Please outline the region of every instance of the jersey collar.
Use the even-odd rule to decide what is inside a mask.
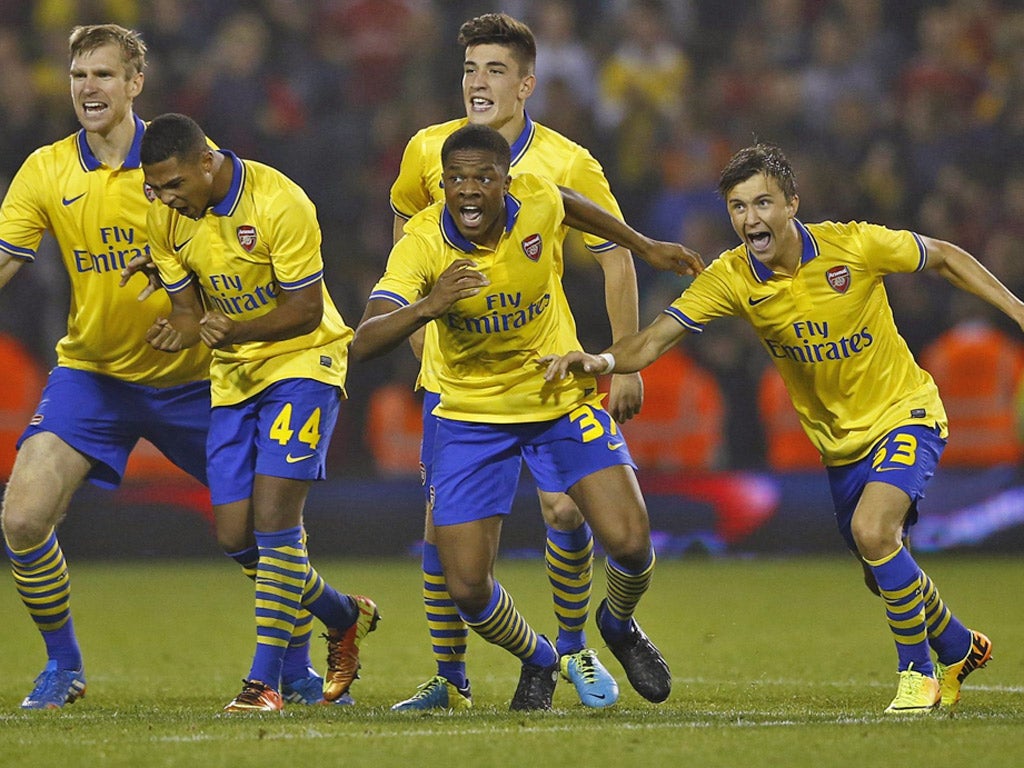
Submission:
[[[520,161],[527,151],[531,144],[537,128],[528,113],[524,113],[525,121],[524,127],[520,134],[510,147],[511,151],[511,166],[515,166]]]
[[[221,149],[220,151],[233,165],[232,180],[228,191],[225,197],[210,209],[214,215],[223,216],[229,216],[233,214],[240,200],[246,177],[246,166],[232,151]]]
[[[145,129],[145,124],[138,116],[133,115],[135,127],[134,137],[128,153],[122,165],[122,169],[136,169],[141,166],[140,153],[141,142]],[[96,171],[104,165],[96,158],[88,144],[84,127],[77,133],[77,144],[80,162],[85,171]]]
[[[819,255],[819,248],[816,240],[806,227],[799,220],[793,219],[802,240],[801,264],[805,264]],[[753,256],[747,248],[746,254],[749,266],[756,280],[761,283],[768,281],[774,274],[771,269]]]
[[[440,224],[442,237],[449,246],[460,250],[466,253],[471,253],[477,250],[478,246],[471,242],[461,234],[454,219],[445,204],[442,209]],[[522,204],[510,194],[506,193],[504,197],[505,203],[506,217],[505,232],[510,232],[517,220]]]

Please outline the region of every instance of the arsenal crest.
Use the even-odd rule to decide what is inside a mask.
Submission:
[[[257,237],[255,227],[251,225],[242,225],[236,228],[236,234],[241,247],[251,253],[256,244]]]
[[[843,294],[847,291],[851,283],[851,274],[848,266],[843,265],[830,268],[825,273],[826,278],[831,287],[838,293]]]
[[[543,244],[540,234],[534,234],[529,236],[522,241],[522,247],[525,254],[528,258],[534,261],[538,260],[542,251]]]
[[[150,203],[154,202],[156,200],[156,196],[151,186],[147,183],[143,183],[143,191],[145,196]]]

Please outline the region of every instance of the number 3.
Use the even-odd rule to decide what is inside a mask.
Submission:
[[[872,460],[873,468],[877,469],[896,464],[904,466],[913,466],[916,462],[917,438],[911,434],[901,434],[895,435],[877,451]]]
[[[585,404],[580,406],[569,414],[570,421],[578,424],[581,430],[583,442],[587,443],[599,438],[606,433],[605,427],[601,423],[590,406]],[[611,430],[612,434],[617,434],[617,429],[614,421],[611,421]]]

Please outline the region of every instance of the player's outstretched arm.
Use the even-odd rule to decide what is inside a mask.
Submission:
[[[1024,330],[1024,303],[1017,297],[968,252],[949,242],[922,236],[922,240],[927,250],[928,258],[926,268],[934,270],[956,287],[975,295],[1001,311],[1013,320]]]
[[[637,331],[639,323],[637,278],[632,254],[620,245],[608,250],[598,252],[594,254],[603,272],[605,295],[605,304],[613,342]],[[621,424],[636,416],[641,410],[644,394],[643,381],[639,373],[618,374],[611,378],[606,409],[615,421]]]
[[[417,301],[405,306],[398,307],[389,300],[376,298],[369,301],[349,349],[349,357],[356,361],[368,360],[389,352],[427,323],[441,316],[459,300],[477,295],[490,281],[480,272],[474,269],[475,263],[468,259],[459,259],[452,263],[440,276],[427,295]]]
[[[627,224],[576,191],[560,186],[566,213],[565,222],[567,226],[598,236],[624,247],[656,269],[676,272],[681,275],[695,275],[703,271],[704,265],[699,254],[680,244],[654,240],[638,232]]]
[[[550,381],[562,379],[571,373],[603,374],[639,371],[650,364],[680,340],[687,331],[673,319],[663,314],[637,334],[632,334],[617,341],[603,353],[597,354],[575,351],[560,356],[552,355],[541,358],[540,363],[548,365],[544,377]]]

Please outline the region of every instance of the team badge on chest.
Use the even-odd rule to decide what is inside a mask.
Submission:
[[[841,294],[846,293],[850,286],[851,282],[851,274],[848,266],[842,265],[830,268],[826,271],[825,276],[830,286],[837,292]]]
[[[251,225],[242,225],[237,227],[236,232],[237,238],[242,248],[248,252],[252,252],[257,242],[257,236],[255,227]]]
[[[543,244],[541,236],[535,233],[529,236],[522,241],[522,247],[525,254],[528,258],[534,261],[538,260],[542,252]]]

